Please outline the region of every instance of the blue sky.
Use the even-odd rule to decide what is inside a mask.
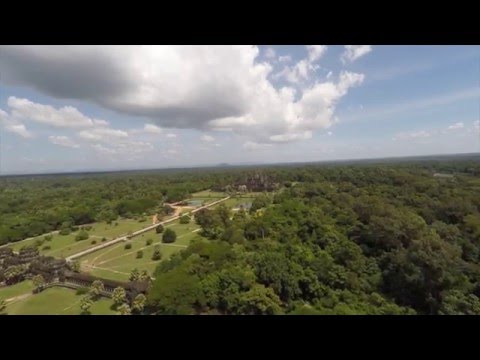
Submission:
[[[472,152],[480,152],[480,46],[293,46],[196,46],[192,47],[158,46],[4,46],[0,48],[0,152],[0,174],[60,171],[129,169],[191,166],[224,163],[254,163],[310,161]]]

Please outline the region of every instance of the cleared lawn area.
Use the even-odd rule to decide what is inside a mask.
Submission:
[[[223,192],[217,192],[209,190],[206,190],[202,191],[192,194],[192,198],[222,198],[227,196],[227,194]]]
[[[11,286],[8,286],[0,288],[0,299],[6,300],[15,297],[26,294],[31,293],[34,287],[31,281],[30,280],[26,280]]]
[[[225,201],[212,207],[213,208],[220,206],[222,204],[226,205],[227,207],[232,208],[236,207],[238,205],[248,203],[254,202],[253,201],[255,197],[248,197],[244,196],[246,197],[232,198],[228,199]]]
[[[199,226],[192,222],[188,224],[181,224],[177,221],[165,227],[173,229],[177,233],[177,238],[175,242],[171,244],[165,244],[161,242],[161,234],[158,234],[153,230],[131,239],[131,249],[124,249],[126,242],[120,243],[81,258],[82,268],[94,275],[111,279],[124,281],[128,280],[130,272],[136,267],[139,271],[146,270],[152,274],[159,262],[168,258],[173,254],[182,250],[188,246],[192,239],[198,236],[198,232]],[[162,253],[162,259],[157,261],[152,260],[155,245],[159,245]],[[139,250],[143,250],[143,257],[138,259],[136,257]],[[152,245],[146,245],[147,239],[153,239]]]
[[[102,238],[105,237],[107,241],[126,234],[131,231],[139,230],[152,224],[150,219],[144,222],[140,222],[132,219],[120,219],[109,225],[103,222],[91,224],[92,229],[88,231],[90,236],[87,240],[75,241],[75,237],[79,231],[66,235],[53,234],[52,241],[45,241],[39,248],[40,253],[49,256],[62,257],[66,257],[94,246],[100,243]],[[24,241],[15,243],[11,246],[14,251],[19,251],[22,247],[34,244],[36,240],[43,240],[45,235],[43,235]],[[94,239],[97,244],[91,244]],[[51,249],[44,249],[47,245]]]
[[[80,305],[80,301],[83,295],[76,295],[76,291],[69,289],[56,287],[47,289],[41,293],[33,295],[21,300],[9,303],[6,308],[6,313],[10,315],[77,315],[81,313]],[[110,299],[101,298],[95,302],[90,309],[91,314],[98,315],[107,315],[116,314],[116,312],[110,309],[112,302]]]

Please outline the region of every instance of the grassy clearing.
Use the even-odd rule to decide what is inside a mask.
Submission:
[[[0,288],[0,299],[6,300],[15,297],[30,293],[31,293],[34,287],[32,282],[30,280],[26,280],[11,286],[8,286]]]
[[[192,194],[192,198],[223,198],[227,196],[227,194],[223,192],[217,192],[209,190],[206,190],[202,191]]]
[[[7,305],[6,313],[10,315],[77,315],[81,313],[80,305],[80,301],[83,295],[76,295],[76,291],[69,289],[56,287],[47,289],[39,294],[33,295],[21,300],[15,301]],[[103,315],[113,314],[117,313],[109,308],[113,302],[109,299],[102,298],[94,302],[90,310],[91,314],[98,315]]]
[[[146,269],[151,275],[160,261],[167,259],[173,254],[182,250],[187,247],[191,240],[198,236],[198,232],[199,226],[192,222],[188,224],[181,224],[177,221],[166,226],[174,230],[177,234],[177,240],[172,244],[163,244],[161,241],[161,234],[156,234],[154,230],[148,232],[140,236],[135,237],[130,240],[131,248],[125,249],[126,241],[85,256],[80,259],[83,269],[94,275],[111,279],[124,281],[128,280],[130,272],[135,268],[141,271]],[[156,261],[151,260],[156,245],[160,246],[162,254],[162,260]],[[143,250],[143,257],[138,259],[136,256],[139,250]],[[152,245],[146,245],[147,239],[152,239]]]
[[[110,225],[104,222],[92,224],[92,229],[88,231],[90,236],[89,239],[78,241],[74,240],[79,231],[66,235],[53,234],[52,241],[45,241],[39,248],[40,253],[47,256],[66,257],[87,249],[101,243],[102,238],[105,237],[107,241],[126,234],[131,231],[133,232],[143,228],[151,224],[151,221],[141,222],[131,219],[119,219]],[[35,238],[13,244],[12,247],[14,251],[18,251],[23,247],[33,245],[36,240],[43,240],[45,235],[42,235]],[[97,244],[91,244],[94,239]],[[48,246],[49,248],[44,248]]]

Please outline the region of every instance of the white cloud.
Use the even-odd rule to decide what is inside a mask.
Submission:
[[[6,131],[17,134],[18,135],[24,138],[31,138],[33,137],[33,133],[32,133],[26,129],[25,125],[12,118],[4,111],[0,109],[0,121],[4,126]]]
[[[327,46],[323,45],[307,45],[308,57],[309,61],[313,63],[314,62],[318,61],[325,53],[327,49]]]
[[[453,124],[449,126],[448,125],[448,130],[455,130],[464,128],[464,126],[463,122],[458,122],[454,124]]]
[[[397,133],[393,139],[394,141],[399,140],[417,139],[420,138],[429,138],[431,135],[431,133],[423,130],[419,131],[409,132]]]
[[[475,129],[478,130],[480,129],[480,120],[475,120],[473,124]]]
[[[278,62],[286,62],[284,63],[290,62],[292,61],[292,57],[290,55],[286,55],[284,56],[279,56],[278,60],[280,61]]]
[[[170,133],[166,134],[166,137],[169,138],[176,138],[177,136],[177,135],[173,133]]]
[[[288,87],[276,89],[268,79],[273,67],[269,63],[259,60],[260,49],[256,46],[16,46],[1,47],[0,67],[2,71],[2,79],[6,84],[25,85],[52,96],[90,101],[117,112],[147,118],[162,127],[181,128],[191,128],[201,130],[227,130],[243,136],[255,143],[305,139],[304,134],[319,128],[327,128],[333,123],[336,105],[347,92],[348,88],[359,84],[364,80],[361,74],[341,73],[338,81],[331,80],[321,83],[314,83],[311,75],[320,66],[316,64],[326,51],[326,46],[312,45],[307,47],[307,56],[285,72],[288,81],[296,85],[296,89]],[[110,135],[93,130],[103,127],[115,131],[68,106],[57,109],[51,106],[36,104],[24,99],[12,98],[18,116],[53,126],[85,128],[80,136],[86,140],[97,141]]]
[[[96,142],[112,142],[116,141],[120,138],[127,138],[129,134],[125,131],[108,128],[92,128],[94,129],[83,130],[79,132],[78,136],[84,140]]]
[[[250,141],[248,141],[243,144],[243,147],[248,150],[260,150],[267,149],[272,147],[272,144],[264,143],[258,143]]]
[[[270,47],[265,50],[265,57],[269,58],[270,59],[271,59],[275,58],[276,54],[274,49]]]
[[[48,138],[50,142],[56,145],[65,146],[63,147],[79,148],[80,146],[67,136],[57,136],[53,135]]]
[[[11,116],[18,119],[29,120],[57,127],[70,127],[74,128],[91,127],[94,125],[94,121],[84,115],[75,108],[70,106],[67,106],[57,109],[49,105],[45,105],[33,102],[27,99],[17,98],[12,96],[8,98],[7,104],[11,109]],[[101,120],[97,120],[97,124],[105,125],[105,122]]]
[[[144,127],[144,132],[149,133],[156,134],[160,134],[164,131],[161,128],[155,125],[151,124],[145,124]]]
[[[328,136],[332,136],[334,134],[330,131],[328,131],[327,134]]]
[[[201,137],[201,141],[207,142],[211,142],[215,141],[215,138],[212,136],[208,135],[204,135]]]
[[[94,125],[101,126],[109,126],[109,122],[104,120],[97,119],[93,119],[93,121]]]
[[[343,54],[341,56],[341,61],[344,63],[349,62],[353,62],[356,60],[372,51],[372,47],[369,45],[345,45],[345,50]]]

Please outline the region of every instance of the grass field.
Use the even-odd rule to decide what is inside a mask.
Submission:
[[[209,190],[204,190],[206,191],[202,191],[192,194],[192,198],[223,198],[227,196],[227,194],[223,192],[217,192]]]
[[[155,245],[159,245],[162,253],[162,260],[168,259],[173,254],[187,247],[191,240],[197,236],[199,227],[193,221],[188,224],[181,224],[177,221],[165,227],[173,229],[177,235],[177,240],[172,244],[163,244],[161,241],[161,236],[153,230],[139,236],[130,239],[131,249],[125,249],[125,241],[85,256],[80,259],[82,265],[82,269],[89,272],[94,275],[115,280],[126,281],[132,269],[136,268],[141,271],[146,269],[151,275],[159,262],[151,259],[153,254]],[[143,250],[143,257],[138,259],[136,256],[139,250]],[[152,245],[146,245],[147,239],[153,239]]]
[[[76,295],[76,291],[69,289],[56,287],[47,289],[40,293],[25,298],[20,300],[8,303],[5,312],[10,315],[77,315],[81,313],[80,305],[80,301],[83,295]],[[94,302],[90,309],[90,313],[96,315],[112,315],[117,313],[110,308],[113,300],[102,298]]]
[[[8,286],[0,288],[0,299],[6,300],[15,297],[30,293],[31,293],[34,287],[31,281],[27,280],[21,282],[11,286]]]
[[[92,224],[92,229],[88,232],[90,236],[89,239],[80,241],[75,241],[75,236],[79,233],[76,232],[66,235],[53,234],[53,237],[51,241],[46,241],[39,247],[40,253],[49,256],[62,257],[66,257],[101,243],[102,238],[105,237],[107,241],[122,235],[138,230],[151,224],[151,221],[141,222],[131,219],[120,219],[110,225],[104,222]],[[42,240],[45,235],[43,235],[24,241],[15,243],[11,246],[14,251],[19,251],[22,247],[32,245],[39,239]],[[49,246],[51,249],[45,249],[44,246]],[[94,239],[97,244],[91,244]],[[118,222],[118,226],[114,224]]]

